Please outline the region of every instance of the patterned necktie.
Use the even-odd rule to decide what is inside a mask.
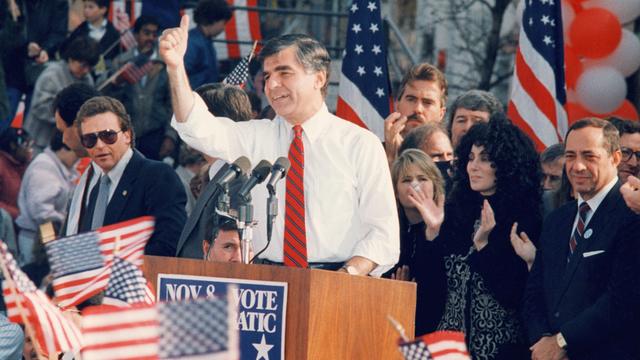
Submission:
[[[578,222],[575,230],[572,235],[569,243],[571,254],[573,254],[577,246],[577,242],[583,238],[583,236],[586,220],[587,215],[590,210],[590,208],[587,202],[583,202],[579,207],[578,211],[579,213]]]
[[[109,200],[109,194],[110,186],[111,182],[109,177],[105,174],[106,175],[102,175],[99,181],[99,189],[96,201],[91,224],[91,230],[95,230],[103,225],[106,208],[108,204]]]
[[[304,187],[304,146],[302,140],[302,134],[303,128],[299,125],[293,126],[294,138],[290,146],[288,157],[292,166],[287,174],[286,189],[285,224],[284,243],[284,255],[283,257],[285,266],[308,268],[305,216]]]

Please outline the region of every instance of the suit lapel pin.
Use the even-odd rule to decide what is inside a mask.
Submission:
[[[588,239],[592,236],[593,232],[593,230],[591,229],[587,229],[584,234],[584,238],[587,239]]]
[[[122,195],[126,197],[128,193],[128,191],[127,190],[123,190]]]

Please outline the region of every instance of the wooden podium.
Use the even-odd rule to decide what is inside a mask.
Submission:
[[[202,260],[145,256],[144,269],[145,276],[157,287],[157,275],[161,273],[286,282],[288,287],[285,341],[285,358],[294,360],[315,359],[401,359],[397,346],[398,334],[386,318],[389,314],[404,326],[408,335],[412,337],[414,330],[416,283],[359,276],[322,270],[299,269],[265,265],[252,265],[206,262]]]

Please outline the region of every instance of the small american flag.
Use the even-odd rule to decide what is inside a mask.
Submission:
[[[108,284],[112,264],[116,256],[141,268],[143,261],[144,248],[154,229],[154,221],[152,217],[146,216],[103,227],[94,232],[76,235],[47,242],[45,246],[53,274],[53,285],[59,305],[64,308],[76,305],[105,289]]]
[[[556,143],[563,137],[568,129],[567,115],[564,106],[566,102],[566,91],[564,71],[563,36],[563,31],[560,1],[537,0],[533,1],[525,1],[518,47],[516,54],[511,96],[508,106],[508,113],[513,122],[517,125],[534,140],[537,150],[542,151],[547,147]]]
[[[137,47],[137,42],[131,31],[130,26],[130,21],[129,16],[126,12],[119,8],[115,8],[115,14],[113,24],[116,29],[120,34],[120,42],[123,48],[127,50]]]
[[[23,316],[29,323],[34,332],[38,347],[48,354],[69,351],[75,349],[80,349],[82,343],[80,330],[70,320],[63,316],[61,312],[42,291],[37,289],[25,273],[20,270],[4,242],[0,241],[0,259],[6,279],[3,283],[3,291],[9,319],[13,322],[23,323]]]
[[[233,325],[236,313],[229,299],[200,299],[188,302],[160,303],[156,305],[136,304],[129,308],[116,308],[103,305],[87,308],[83,313],[83,325],[84,347],[82,351],[83,359],[88,360],[155,359],[184,359],[189,358],[224,359],[237,358],[239,353],[237,331]]]
[[[148,283],[139,267],[132,264],[125,260],[116,257],[111,268],[111,275],[104,295],[103,304],[107,305],[122,306],[129,306],[130,304],[141,303],[153,304],[155,301],[153,293],[149,288]]]
[[[128,62],[121,68],[120,73],[120,77],[129,83],[134,84],[140,81],[150,71],[153,66],[153,64],[150,57],[144,54],[140,54]]]
[[[469,354],[465,343],[464,334],[460,332],[446,331],[439,331],[422,336],[410,342],[400,342],[399,348],[405,360],[470,360],[471,358]]]
[[[250,54],[243,58],[241,60],[236,66],[231,73],[228,74],[223,81],[224,84],[234,85],[238,86],[243,87],[249,77],[249,64],[254,54],[256,48],[257,42],[254,43],[252,50]]]

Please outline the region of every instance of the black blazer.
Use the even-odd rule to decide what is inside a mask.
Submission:
[[[200,195],[197,199],[193,209],[186,222],[179,239],[177,247],[176,256],[187,258],[203,259],[202,241],[208,236],[205,232],[207,223],[217,222],[218,217],[215,211],[218,197],[222,191],[217,183],[220,178],[229,168],[229,164],[224,164],[205,187]],[[231,208],[237,208],[238,199],[235,195],[247,176],[243,175],[232,181],[229,186],[229,192],[231,199]]]
[[[161,162],[147,159],[135,149],[134,154],[126,167],[115,191],[107,207],[105,214],[104,225],[108,225],[146,215],[155,216],[155,230],[145,248],[145,255],[170,256],[175,256],[177,240],[186,220],[186,196],[184,188],[178,176],[170,166]]]
[[[627,208],[619,191],[620,185],[619,181],[606,196],[585,228],[585,236],[590,230],[592,235],[578,243],[576,250],[569,258],[569,241],[577,209],[577,201],[568,203],[553,212],[546,218],[540,240],[540,246],[529,278],[525,295],[524,315],[530,343],[536,343],[543,335],[553,335],[560,331],[567,341],[569,359],[640,359],[637,331],[640,308],[639,266],[640,218]]]

